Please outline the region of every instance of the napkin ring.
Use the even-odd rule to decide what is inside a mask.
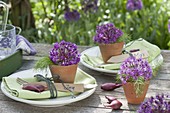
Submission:
[[[50,92],[50,98],[56,98],[57,96],[57,90],[53,83],[50,79],[43,76],[44,75],[37,74],[33,76],[36,77],[38,81],[44,81],[48,84],[47,85]]]

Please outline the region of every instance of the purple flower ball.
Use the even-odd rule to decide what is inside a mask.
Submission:
[[[152,70],[147,61],[141,58],[137,59],[134,57],[132,56],[128,58],[121,64],[120,69],[118,73],[120,75],[120,79],[124,85],[125,84],[128,82],[131,82],[136,81],[139,77],[143,77],[143,78],[145,81],[150,79],[152,76]]]
[[[51,60],[54,64],[64,66],[73,65],[79,63],[80,59],[80,53],[78,52],[77,45],[73,43],[69,42],[67,42],[63,40],[64,41],[62,41],[59,43],[56,42],[54,45],[53,49],[50,52],[50,56],[49,56]]]
[[[76,10],[74,10],[72,11],[69,10],[65,12],[64,17],[67,21],[78,21],[80,18],[80,13]]]
[[[137,10],[141,10],[143,8],[143,4],[141,0],[128,0],[126,6],[127,10],[132,11]]]
[[[140,105],[138,110],[136,111],[139,113],[170,113],[170,102],[169,98],[170,100],[170,95],[166,94],[158,94],[154,97],[152,96]]]
[[[96,33],[96,34],[93,38],[94,41],[98,43],[108,44],[113,43],[115,43],[118,39],[120,37],[123,35],[123,32],[119,29],[116,28],[113,23],[106,23],[108,24],[104,24],[100,26],[97,26]]]

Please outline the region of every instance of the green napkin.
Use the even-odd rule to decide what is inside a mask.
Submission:
[[[116,64],[105,64],[101,56],[89,56],[91,55],[84,54],[82,58],[84,62],[85,62],[90,65],[94,67],[106,69],[110,70],[114,69],[113,70],[119,69],[121,63],[116,63],[118,64],[114,63]]]
[[[40,93],[35,92],[27,90],[23,90],[21,85],[16,82],[16,78],[12,77],[3,77],[2,81],[4,85],[6,90],[14,96],[25,99],[45,99],[50,98],[50,92],[48,91],[44,91]],[[97,84],[95,78],[94,78],[86,73],[80,69],[78,67],[75,79],[75,85],[76,83],[79,84],[79,83],[86,84]],[[70,94],[70,92],[65,92],[57,91],[57,93],[58,97],[69,96]],[[36,82],[36,78],[32,77],[33,78],[25,78],[23,79],[27,81],[28,82]]]
[[[161,52],[160,48],[157,46],[153,44],[152,44],[145,40],[141,38],[137,39],[139,40],[135,40],[128,43],[125,48],[128,52],[129,51],[133,49],[147,50],[149,54],[148,61],[150,62],[156,58]]]
[[[155,45],[152,44],[145,40],[141,38],[140,39],[132,41],[127,44],[126,45],[125,49],[128,51],[132,50],[133,49],[147,50],[149,54],[148,60],[151,66],[154,71],[159,69],[159,68],[163,62],[163,58],[161,54],[160,56],[161,51],[160,48]],[[101,68],[111,70],[117,70],[121,67],[120,66],[121,63],[108,64],[104,64],[104,63],[101,56],[92,56],[85,54],[83,55],[82,56],[83,61],[89,65],[94,67],[94,68],[98,67],[96,68]]]

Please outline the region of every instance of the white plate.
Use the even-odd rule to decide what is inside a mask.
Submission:
[[[13,96],[7,91],[6,90],[2,81],[1,85],[1,89],[4,94],[10,98],[17,101],[29,104],[34,106],[43,107],[57,107],[62,106],[75,102],[79,101],[88,97],[93,94],[96,88],[91,89],[84,92],[76,96],[76,98],[72,98],[71,96],[65,97],[61,97],[53,99],[49,99],[37,100],[28,100],[20,98]],[[9,76],[11,77],[18,77],[25,78],[30,77],[34,75],[34,71],[31,69],[29,70],[27,70],[12,74],[12,75]]]
[[[90,65],[85,62],[84,63],[82,56],[83,58],[84,54],[91,56],[98,57],[96,56],[101,56],[100,50],[98,46],[97,46],[87,49],[81,53],[81,58],[80,62],[86,67],[91,68],[89,69],[95,70],[101,72],[110,73],[114,73],[114,74],[110,74],[108,75],[115,76],[115,74],[116,72],[117,74],[118,70],[113,70],[105,69],[97,67],[94,67]],[[160,67],[163,62],[163,57],[161,54],[159,55],[151,62],[150,63],[150,64],[153,68]]]
[[[83,58],[84,54],[91,56],[97,56],[95,57],[100,56],[101,56],[101,54],[98,46],[97,46],[87,49],[81,53],[81,58],[80,62],[85,66],[93,70],[99,71],[100,72],[113,73],[114,73],[114,74],[118,72],[118,70],[110,70],[96,67],[94,67],[90,65],[83,61],[82,56]]]

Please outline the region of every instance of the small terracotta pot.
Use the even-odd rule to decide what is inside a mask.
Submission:
[[[54,82],[60,82],[56,79],[56,75],[59,75],[61,80],[65,83],[74,83],[75,76],[77,71],[78,64],[74,65],[64,66],[53,65],[50,65],[49,67],[52,74],[52,76],[54,80]]]
[[[139,95],[136,95],[135,90],[135,88],[134,83],[131,83],[129,82],[123,85],[124,92],[127,100],[129,102],[127,103],[134,104],[141,104],[141,102],[143,102],[145,98],[149,85],[150,81],[145,81],[145,83],[143,87],[143,93]]]
[[[124,42],[118,42],[120,43],[108,44],[99,44],[100,51],[104,62],[107,63],[107,60],[111,58],[113,56],[119,55],[123,52],[122,51],[124,44]]]

